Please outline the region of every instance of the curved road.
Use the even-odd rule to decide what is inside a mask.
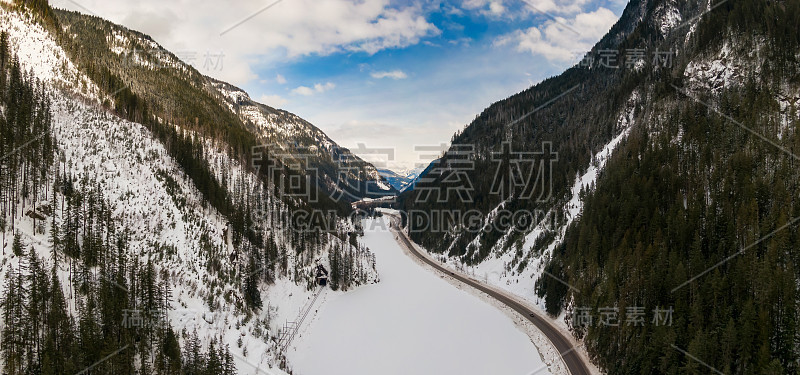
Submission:
[[[527,307],[481,283],[450,270],[438,263],[420,253],[403,231],[398,229],[399,225],[395,222],[391,226],[399,236],[401,244],[405,246],[409,251],[425,263],[446,274],[484,293],[506,305],[527,319],[532,323],[549,339],[561,356],[569,371],[573,375],[590,375],[591,373],[588,367],[567,338],[547,320],[541,317]],[[387,214],[398,220],[397,215],[391,214]]]

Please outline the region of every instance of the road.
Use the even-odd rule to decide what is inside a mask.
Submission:
[[[587,375],[591,374],[588,367],[569,340],[550,322],[522,304],[482,283],[446,268],[442,265],[419,252],[404,232],[398,229],[397,216],[389,214],[395,218],[395,222],[392,226],[400,243],[404,246],[416,257],[438,270],[486,294],[514,310],[532,323],[549,339],[561,356],[569,371],[573,375]]]

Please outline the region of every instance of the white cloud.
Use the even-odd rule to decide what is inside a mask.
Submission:
[[[464,47],[469,47],[473,40],[471,38],[467,37],[463,37],[461,38],[450,40],[448,40],[448,43],[459,46]]]
[[[287,83],[287,82],[286,78],[282,75],[277,73],[276,80],[277,83],[282,85]]]
[[[335,84],[331,83],[332,82],[328,82],[324,84],[317,83],[314,87],[315,91],[319,92],[320,93],[331,90],[331,89],[335,88]]]
[[[461,5],[463,9],[471,11],[477,11],[484,15],[494,17],[517,18],[523,16],[537,15],[544,16],[551,18],[555,15],[573,15],[581,12],[584,6],[588,4],[590,0],[525,0],[521,1],[517,0],[465,0]]]
[[[402,48],[419,43],[423,37],[440,34],[438,28],[426,20],[423,7],[415,3],[408,4],[384,0],[349,1],[345,0],[302,0],[282,1],[267,9],[259,1],[235,1],[235,6],[215,0],[140,0],[135,2],[120,0],[81,0],[81,8],[69,0],[50,0],[52,6],[85,12],[83,7],[102,17],[147,34],[171,51],[194,51],[201,57],[206,51],[225,52],[224,69],[216,71],[199,70],[204,73],[237,85],[243,85],[259,77],[253,72],[256,65],[314,54],[325,55],[341,52],[361,52],[372,54],[385,49]]]
[[[474,11],[478,11],[482,14],[490,16],[499,16],[504,14],[507,8],[503,4],[503,0],[466,0],[462,3],[462,7],[467,10]]]
[[[565,62],[578,58],[590,49],[610,28],[618,19],[614,12],[600,6],[596,11],[578,14],[570,19],[558,17],[537,27],[532,27],[525,30],[520,30],[500,37],[495,40],[494,45],[499,46],[514,44],[517,51],[540,55],[551,61]]]
[[[545,13],[545,15],[550,16],[553,14],[562,15],[573,15],[582,12],[584,7],[590,2],[587,0],[571,0],[564,1],[544,0],[526,0],[526,8],[531,12],[540,14]]]
[[[489,9],[492,14],[494,14],[499,15],[504,13],[506,9],[502,4],[501,2],[495,1],[491,1],[489,5]]]
[[[324,84],[320,83],[316,83],[313,87],[301,86],[296,88],[291,91],[293,94],[305,96],[310,96],[318,93],[322,93],[331,90],[335,88],[335,84],[331,82],[327,82]]]
[[[264,104],[273,107],[280,107],[288,103],[288,100],[278,95],[262,95],[258,101]]]
[[[314,94],[314,90],[311,88],[304,86],[300,86],[292,90],[293,95],[294,94],[306,96],[310,96]]]
[[[390,78],[396,80],[403,79],[407,78],[407,74],[401,70],[394,70],[392,71],[383,71],[373,72],[369,75],[375,79]]]

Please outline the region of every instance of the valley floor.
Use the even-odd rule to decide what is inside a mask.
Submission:
[[[388,218],[379,218],[365,225],[364,243],[375,253],[381,282],[342,294],[331,294],[290,350],[288,356],[296,375],[345,374],[349,375],[436,374],[482,375],[489,374],[549,374],[540,355],[527,335],[518,329],[504,313],[470,294],[457,288],[421,267],[406,255],[397,243],[388,228]]]

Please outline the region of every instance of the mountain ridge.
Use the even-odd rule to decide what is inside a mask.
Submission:
[[[379,196],[394,193],[379,177],[373,166],[339,145],[314,125],[287,111],[275,109],[252,100],[246,92],[232,85],[204,75],[162,47],[149,36],[98,18],[70,11],[55,9],[54,13],[62,30],[59,40],[87,72],[103,83],[105,94],[115,94],[105,98],[105,105],[129,116],[142,116],[135,111],[146,112],[177,124],[182,127],[225,136],[242,159],[252,154],[252,147],[259,145],[273,145],[284,152],[303,155],[308,158],[308,167],[318,171],[317,185],[329,195],[334,195],[350,202],[372,194]],[[119,101],[135,101],[134,109],[120,108]],[[361,190],[341,189],[340,187],[358,186]],[[145,108],[137,108],[143,106],[135,100],[143,101]],[[219,124],[228,124],[227,128],[221,128]]]

